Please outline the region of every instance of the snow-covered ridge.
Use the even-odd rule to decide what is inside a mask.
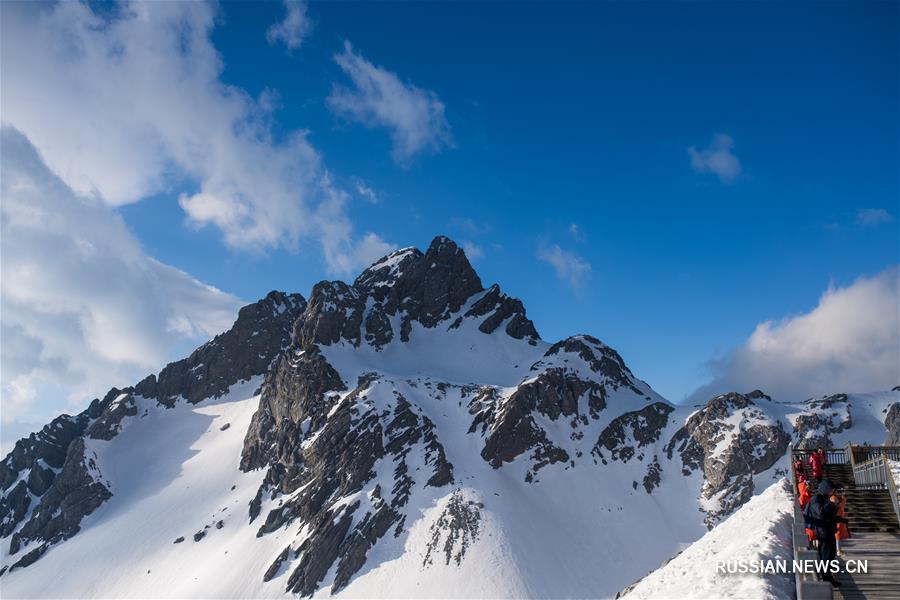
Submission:
[[[793,520],[793,503],[788,480],[780,480],[767,488],[764,492],[750,500],[720,524],[659,568],[626,589],[621,598],[631,600],[643,599],[760,598],[790,598],[794,592],[793,576],[789,574],[738,574],[720,573],[716,567],[718,561],[792,560],[791,531]]]
[[[701,407],[673,406],[633,373],[615,350],[590,335],[576,335],[554,343],[540,339],[521,302],[504,294],[496,284],[485,289],[460,248],[441,236],[424,252],[409,247],[379,260],[352,283],[320,282],[307,300],[276,292],[243,311],[234,327],[162,373],[97,402],[93,416],[62,419],[47,432],[73,431],[55,446],[25,441],[18,455],[7,457],[0,516],[20,529],[32,513],[15,516],[25,494],[33,512],[41,479],[59,481],[67,463],[112,494],[80,519],[75,532],[44,547],[42,556],[3,575],[4,593],[21,596],[385,597],[610,597],[707,532],[783,476],[787,440],[882,443],[888,415],[900,394],[851,395],[789,404],[775,402],[761,392],[723,394]],[[3,538],[3,565],[10,566],[47,540],[38,536],[22,551],[8,555],[10,537]],[[168,523],[159,502],[178,502],[181,516]],[[59,575],[73,564],[80,570],[70,581]],[[112,537],[113,525],[128,535]]]

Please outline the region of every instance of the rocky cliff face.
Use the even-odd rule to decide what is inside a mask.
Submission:
[[[266,477],[248,513],[252,522],[260,515],[264,504],[271,507],[257,535],[267,535],[297,520],[311,533],[278,558],[269,571],[276,574],[286,561],[292,563],[287,588],[304,595],[313,593],[329,569],[336,567],[332,590],[339,591],[360,568],[370,547],[394,527],[394,535],[399,535],[406,517],[405,510],[413,486],[444,488],[453,482],[453,469],[429,417],[405,396],[398,381],[375,371],[360,375],[356,381],[347,381],[323,355],[322,348],[341,344],[379,352],[389,345],[410,342],[416,328],[455,330],[465,321],[474,322],[483,335],[502,328],[503,334],[536,346],[539,337],[520,302],[503,294],[496,285],[486,291],[460,248],[448,238],[436,238],[425,253],[408,248],[388,255],[364,271],[351,286],[339,281],[316,284],[307,306],[294,325],[293,341],[273,367],[264,384],[259,406],[247,434],[241,460],[242,470],[266,469]]]
[[[900,402],[894,402],[887,411],[885,422],[885,426],[887,430],[887,436],[885,441],[885,445],[900,445]]]
[[[841,443],[861,419],[850,419],[851,399],[841,394],[793,405],[775,403],[762,392],[723,394],[696,408],[669,404],[634,374],[615,350],[590,335],[575,335],[552,344],[541,339],[521,303],[495,285],[485,288],[461,249],[449,239],[438,236],[424,252],[411,247],[391,253],[362,272],[353,282],[318,282],[308,298],[276,292],[241,310],[233,328],[133,387],[112,390],[77,416],[62,416],[18,444],[0,465],[0,536],[9,542],[9,565],[18,572],[79,531],[84,516],[115,503],[102,457],[115,449],[124,428],[141,426],[148,409],[168,415],[219,396],[237,383],[262,375],[262,387],[243,398],[241,427],[225,424],[200,436],[234,435],[227,455],[214,457],[225,473],[224,503],[214,496],[216,516],[197,515],[200,530],[172,532],[165,549],[214,548],[220,555],[218,528],[239,527],[243,546],[266,563],[264,568],[241,575],[263,597],[285,591],[306,596],[326,591],[361,595],[358,580],[412,553],[416,578],[445,568],[469,569],[479,548],[476,562],[502,556],[516,564],[526,554],[542,566],[552,560],[537,548],[509,559],[510,547],[547,537],[548,553],[562,553],[565,562],[591,560],[590,545],[628,521],[632,538],[635,528],[674,544],[684,533],[671,531],[671,515],[660,512],[660,504],[677,504],[690,527],[712,527],[776,478],[792,432],[800,446]],[[888,434],[898,437],[899,403],[884,412]],[[553,588],[560,595],[583,596],[597,591],[564,586]]]
[[[9,567],[13,569],[27,566],[42,556],[50,546],[77,534],[83,519],[112,496],[90,451],[90,440],[110,441],[119,433],[126,419],[137,415],[136,395],[171,408],[179,399],[194,402],[224,394],[232,384],[266,372],[272,361],[289,342],[293,324],[306,305],[303,296],[272,292],[265,299],[242,308],[232,328],[199,348],[187,358],[168,365],[157,376],[152,374],[133,387],[110,390],[102,400],[96,398],[87,409],[75,416],[61,415],[39,432],[17,442],[13,450],[0,464],[0,538],[9,539],[9,554],[16,554],[26,547],[35,546]]]
[[[808,400],[805,412],[797,416],[793,422],[797,442],[796,447],[802,449],[809,449],[834,447],[833,436],[851,428],[853,424],[847,394],[836,394],[818,399]]]
[[[712,526],[750,498],[754,491],[753,476],[767,470],[785,455],[790,439],[780,420],[773,418],[765,406],[772,399],[757,390],[748,394],[731,393],[718,396],[709,401],[705,407],[691,415],[666,446],[666,452],[670,459],[676,450],[681,457],[682,473],[686,476],[699,469],[704,473],[702,496],[706,499],[707,525]]]

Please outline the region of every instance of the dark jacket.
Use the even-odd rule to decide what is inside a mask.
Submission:
[[[818,493],[811,498],[804,511],[804,519],[815,532],[817,537],[821,539],[827,536],[834,536],[839,522],[848,523],[847,519],[837,515],[838,507],[825,496]]]

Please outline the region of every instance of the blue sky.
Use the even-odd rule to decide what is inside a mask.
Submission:
[[[245,95],[265,146],[285,146],[305,131],[297,152],[312,148],[329,176],[328,187],[348,194],[339,211],[351,246],[370,233],[380,247],[424,246],[441,233],[476,249],[472,260],[486,285],[494,281],[522,300],[543,337],[552,340],[580,332],[592,333],[619,350],[636,374],[676,402],[715,378],[761,323],[813,314],[832,290],[854,289],[860,277],[887,282],[888,294],[897,297],[900,87],[898,4],[891,2],[546,3],[224,2],[214,9],[166,16],[200,40],[173,59],[189,78],[210,78]],[[304,233],[304,225],[247,248],[227,238],[230,220],[195,203],[189,220],[184,203],[229,166],[192,167],[176,143],[162,142],[158,155],[133,158],[158,170],[153,181],[128,180],[135,193],[116,195],[101,175],[123,170],[118,164],[85,166],[93,187],[81,186],[60,139],[40,128],[54,108],[17,103],[16,91],[5,92],[3,118],[26,136],[54,173],[76,192],[98,198],[135,238],[147,256],[248,302],[275,288],[306,293],[319,279],[352,278],[360,260],[341,270],[324,252],[319,233]],[[395,137],[409,128],[335,107],[341,89],[358,101],[361,94],[336,56],[371,72],[392,77],[400,90],[436,112],[423,124],[427,141],[403,153]],[[130,20],[124,7],[102,3],[40,26],[49,31],[67,19],[108,22],[79,34],[99,45],[119,34],[110,23]],[[205,99],[179,87],[156,86],[157,103],[173,113]],[[17,84],[12,61],[28,56],[28,40],[9,31],[4,43],[6,80]],[[135,100],[124,95],[103,114],[104,122],[129,133]],[[109,160],[128,160],[150,137],[143,122],[131,144],[116,138],[101,149],[122,147]],[[34,59],[35,76],[20,87],[43,91],[58,57]],[[297,10],[292,43],[268,32],[289,10]],[[206,331],[196,327],[164,348],[173,359]],[[91,123],[90,102],[70,102],[55,112]],[[23,24],[60,7],[18,7]],[[900,335],[888,314],[888,358],[893,360]],[[152,66],[159,39],[148,35],[141,58]],[[210,120],[228,103],[227,94],[215,87]],[[88,56],[67,70],[84,69],[82,83],[97,75]],[[53,97],[94,98],[75,88],[53,88]],[[156,75],[136,65],[131,76],[139,87]],[[85,132],[75,132],[66,140],[83,151]],[[206,65],[210,52],[219,54],[220,70]],[[359,192],[360,184],[374,193],[375,203]],[[882,380],[899,378],[889,367]]]
[[[847,284],[860,274],[874,274],[898,262],[897,226],[859,227],[857,210],[881,207],[896,216],[898,199],[898,61],[896,5],[708,3],[572,4],[554,6],[538,3],[313,3],[309,11],[315,30],[290,56],[260,35],[283,9],[278,5],[224,4],[224,23],[213,37],[225,61],[224,79],[255,94],[272,87],[280,94],[279,124],[289,129],[307,128],[335,172],[363,178],[383,199],[376,207],[355,201],[356,219],[395,244],[424,246],[439,233],[478,244],[485,255],[474,261],[481,276],[522,298],[543,336],[553,340],[576,332],[592,332],[623,352],[634,369],[669,397],[679,399],[703,382],[705,360],[745,339],[759,322],[812,309],[830,281]],[[441,96],[456,147],[418,158],[407,170],[392,163],[386,133],[343,123],[327,110],[325,99],[342,74],[331,58],[348,38],[370,60]],[[159,199],[172,210],[139,203],[126,216],[143,241],[163,259],[244,298],[256,298],[272,287],[307,291],[316,280],[329,277],[319,257],[269,251],[265,257],[236,256],[219,246],[215,233],[176,232],[178,244],[156,242],[161,229],[177,228],[183,217],[173,200]],[[718,131],[732,136],[743,174],[731,185],[692,170],[687,147],[706,147]],[[591,266],[590,277],[576,294],[555,278],[552,267],[535,260],[536,247],[554,244],[583,257]],[[197,249],[196,259],[179,259],[185,245]],[[576,238],[569,229],[574,222],[582,235]]]

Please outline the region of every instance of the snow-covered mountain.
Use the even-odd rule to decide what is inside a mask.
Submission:
[[[317,283],[309,298],[276,292],[242,310],[232,329],[131,388],[114,389],[76,416],[61,416],[16,446],[0,465],[0,551],[3,593],[18,597],[242,597],[313,596],[596,597],[614,595],[693,541],[786,474],[788,443],[842,445],[847,441],[881,443],[900,428],[900,393],[840,395],[792,404],[777,403],[760,391],[720,395],[701,407],[673,406],[634,375],[612,348],[585,334],[550,343],[541,339],[521,303],[494,286],[485,288],[458,245],[439,236],[424,253],[413,248],[396,251],[367,268],[351,285],[338,281]]]

